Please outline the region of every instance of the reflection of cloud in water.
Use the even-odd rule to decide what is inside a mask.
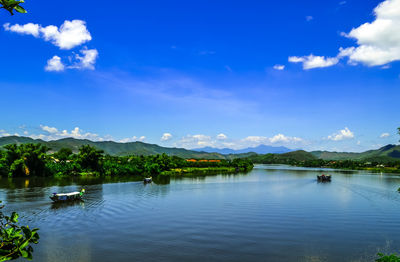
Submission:
[[[349,203],[352,197],[352,193],[348,188],[344,187],[340,187],[338,191],[339,193],[340,194],[336,194],[337,198],[343,205],[344,206],[348,206],[345,204]]]

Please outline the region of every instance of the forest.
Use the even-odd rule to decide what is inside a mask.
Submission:
[[[71,149],[63,148],[53,153],[47,153],[51,150],[47,146],[40,144],[11,144],[3,147],[4,149],[0,151],[0,176],[7,177],[49,176],[83,176],[87,175],[100,176],[127,176],[131,175],[140,176],[172,175],[190,173],[203,172],[209,170],[229,172],[245,172],[253,169],[253,163],[247,159],[221,160],[184,159],[176,156],[169,156],[166,154],[161,154],[146,156],[141,155],[119,156],[106,155],[103,151],[89,145],[84,145],[79,148],[79,152],[73,153]],[[187,172],[180,172],[183,168]]]

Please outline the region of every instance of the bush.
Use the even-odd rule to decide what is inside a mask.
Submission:
[[[22,257],[31,260],[33,251],[31,244],[37,244],[39,239],[38,231],[37,227],[31,230],[28,226],[18,226],[18,215],[15,211],[9,216],[5,216],[0,210],[0,237],[1,241],[0,248],[0,261],[4,261],[13,260]],[[0,209],[4,208],[4,206],[1,206]]]

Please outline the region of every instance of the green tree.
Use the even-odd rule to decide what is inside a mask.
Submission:
[[[65,162],[65,161],[70,159],[70,157],[72,154],[73,153],[71,149],[67,148],[61,148],[58,152],[54,153],[54,157],[59,160],[63,162]]]
[[[379,262],[400,262],[400,258],[397,254],[385,255],[382,253],[378,253],[379,258],[374,261]]]
[[[6,153],[2,150],[0,150],[0,176],[7,176],[8,174],[8,165],[6,159]]]
[[[20,1],[14,0],[0,0],[0,9],[4,9],[8,11],[11,15],[14,15],[13,11],[15,11],[19,13],[27,13],[27,12],[20,4],[24,3],[24,0],[18,0]]]
[[[47,157],[46,152],[50,149],[44,145],[38,144],[25,144],[17,145],[13,144],[11,145],[7,145],[4,147],[7,151],[6,152],[6,158],[5,162],[9,165],[9,176],[42,176],[46,175],[46,159]]]
[[[18,215],[15,211],[9,216],[4,215],[1,211],[0,212],[0,261],[5,261],[12,260],[23,257],[31,261],[33,249],[31,244],[37,244],[39,239],[38,230],[37,228],[31,230],[28,226],[18,226]],[[5,206],[0,206],[0,210],[1,210]]]
[[[101,159],[102,161],[104,151],[102,150],[97,150],[96,148],[89,145],[84,145],[79,148],[79,152],[77,156],[77,162],[80,166],[82,169],[90,171],[101,171]]]

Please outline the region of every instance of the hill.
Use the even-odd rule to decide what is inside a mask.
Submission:
[[[383,162],[387,161],[400,160],[400,145],[390,144],[375,150],[370,150],[360,153],[350,153],[338,152],[318,151],[314,151],[310,153],[318,158],[326,160],[355,160],[374,161],[378,160]]]
[[[50,141],[45,141],[38,139],[34,139],[26,137],[10,136],[6,137],[0,137],[0,147],[10,144],[39,143],[45,145],[51,149],[50,152],[55,152],[62,148],[69,148],[74,152],[78,152],[79,147],[83,145],[90,145],[102,150],[107,154],[120,156],[132,154],[139,155],[152,155],[165,153],[172,156],[178,156],[184,158],[220,159],[224,159],[228,157],[217,153],[198,152],[180,148],[172,148],[162,147],[157,145],[140,142],[121,143],[110,141],[96,142],[87,140],[68,138]]]
[[[282,153],[278,153],[258,154],[254,152],[241,152],[248,149],[225,151],[222,149],[220,152],[206,152],[209,151],[214,151],[213,148],[205,148],[209,150],[205,151],[189,150],[182,148],[174,148],[162,147],[158,145],[139,142],[120,143],[111,141],[94,142],[94,141],[70,138],[66,138],[52,141],[45,141],[38,139],[34,139],[27,137],[9,136],[7,137],[0,137],[0,147],[8,144],[41,143],[52,149],[49,152],[55,152],[62,148],[70,148],[73,152],[77,152],[80,146],[88,144],[102,150],[107,154],[120,156],[133,154],[138,155],[152,155],[165,153],[172,156],[178,156],[184,158],[213,159],[221,159],[248,158],[252,160],[256,163],[271,163],[275,160],[275,163],[288,163],[291,161],[302,161],[318,159],[329,160],[351,160],[374,161],[387,162],[396,160],[400,160],[400,145],[394,145],[390,144],[375,150],[371,150],[360,153],[317,151],[308,152],[300,150]],[[290,150],[284,147],[271,147],[263,145],[255,148],[247,148],[253,151],[263,152],[261,150]]]
[[[247,158],[251,159],[254,163],[273,164],[293,164],[299,161],[313,160],[318,158],[316,157],[310,153],[303,150],[297,150],[299,151],[294,151],[282,154],[272,154],[256,155],[252,155]]]
[[[278,147],[269,146],[265,145],[260,145],[256,147],[250,147],[242,149],[236,150],[228,148],[218,149],[219,148],[207,147],[195,149],[193,150],[195,151],[212,153],[227,154],[241,154],[248,153],[252,152],[258,154],[263,154],[274,153],[279,154],[294,151],[290,149],[282,146]]]

